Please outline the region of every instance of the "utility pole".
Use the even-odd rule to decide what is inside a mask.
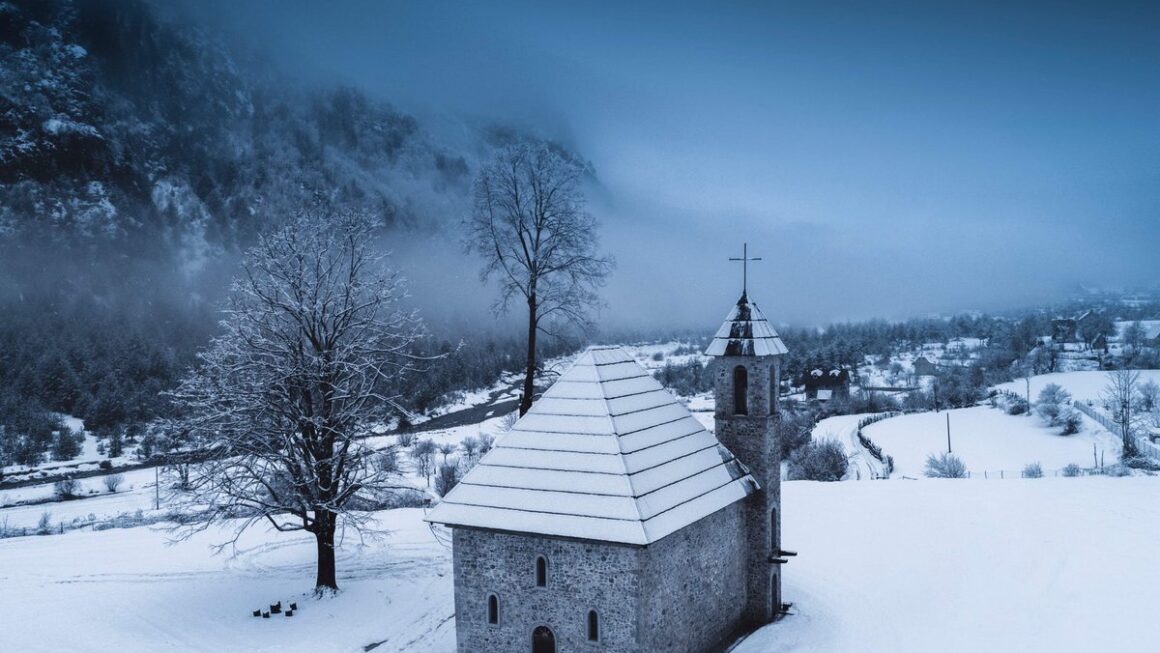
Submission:
[[[159,502],[159,467],[155,465],[155,510],[159,510],[160,503]]]
[[[949,410],[946,414],[947,444],[948,442],[948,453],[953,453],[951,441],[950,416]]]

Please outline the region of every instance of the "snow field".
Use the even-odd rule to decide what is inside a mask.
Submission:
[[[1105,453],[1107,464],[1118,460],[1119,440],[1086,416],[1081,433],[1068,436],[1058,435],[1058,428],[1049,428],[1036,416],[1012,416],[999,409],[981,406],[947,411],[908,414],[881,421],[864,428],[862,432],[894,459],[895,469],[894,476],[918,477],[923,475],[927,456],[947,451],[947,416],[950,416],[952,450],[964,463],[974,479],[995,476],[1018,477],[1026,464],[1038,462],[1047,476],[1073,463],[1085,468],[1093,467],[1092,446]]]
[[[934,479],[872,483],[783,483],[783,525],[786,547],[800,552],[784,569],[785,599],[794,603],[794,615],[751,636],[736,653],[845,653],[853,650],[906,652],[1051,651],[1055,653],[1146,650],[1144,643],[1158,641],[1155,544],[1160,538],[1160,478],[1051,478],[994,483]],[[319,601],[310,597],[315,549],[309,536],[284,535],[256,529],[243,537],[236,551],[213,555],[210,545],[228,537],[216,530],[171,546],[165,533],[150,527],[0,540],[0,614],[5,615],[5,646],[24,651],[357,651],[379,642],[378,652],[449,653],[454,650],[453,585],[445,531],[427,529],[419,509],[380,512],[380,524],[392,533],[363,545],[349,532],[339,551],[340,596]],[[252,619],[249,611],[279,600],[296,600],[301,608],[294,618]],[[47,627],[61,609],[67,611],[68,628]]]

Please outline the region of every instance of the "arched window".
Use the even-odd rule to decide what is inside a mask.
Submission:
[[[747,397],[748,375],[745,366],[736,366],[733,372],[734,410],[734,415],[747,415]]]
[[[773,555],[777,556],[780,552],[780,548],[778,542],[778,518],[777,509],[773,508],[771,511],[771,541],[770,545]]]
[[[543,556],[538,556],[535,565],[535,581],[537,587],[546,587],[547,583],[547,559]]]
[[[499,611],[498,598],[494,593],[488,596],[488,623],[494,625],[499,624]]]
[[[599,620],[597,612],[593,610],[594,611],[589,611],[587,618],[587,637],[588,641],[595,642],[599,641]]]
[[[770,390],[770,397],[769,414],[773,415],[778,412],[778,404],[780,391],[779,384],[779,375],[775,368],[771,368],[769,376]]]

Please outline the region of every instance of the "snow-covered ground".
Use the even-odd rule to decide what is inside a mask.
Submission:
[[[1050,651],[1054,653],[1144,650],[1160,638],[1155,547],[1160,535],[1160,477],[1027,479],[1000,483],[938,480],[838,483],[787,482],[783,486],[783,525],[786,547],[800,552],[785,569],[785,599],[794,603],[794,615],[751,636],[736,653],[837,653],[857,650],[905,652]],[[4,615],[4,649],[26,651],[360,651],[374,643],[378,652],[449,653],[455,649],[450,551],[423,522],[420,509],[380,512],[380,524],[393,532],[384,539],[361,544],[349,535],[340,549],[339,580],[344,591],[336,598],[316,600],[307,595],[312,583],[314,548],[310,538],[253,530],[233,553],[213,555],[209,545],[226,537],[219,531],[170,545],[166,533],[149,527],[0,540],[0,615]],[[249,612],[279,600],[300,603],[294,618],[253,619]]]
[[[909,414],[880,421],[863,429],[863,433],[895,460],[895,476],[917,477],[923,474],[927,456],[947,451],[947,416],[950,416],[952,451],[963,461],[973,478],[1018,477],[1026,464],[1039,462],[1045,474],[1050,475],[1072,463],[1084,468],[1093,467],[1093,443],[1098,452],[1106,452],[1106,462],[1110,464],[1118,460],[1119,440],[1090,419],[1084,418],[1081,433],[1068,436],[1058,435],[1058,428],[1049,428],[1036,416],[1012,416],[999,409],[987,407],[974,407],[946,411]]]
[[[1069,392],[1076,401],[1091,401],[1098,405],[1106,392],[1108,381],[1107,371],[1078,371],[1047,374],[1031,377],[1031,401],[1036,401],[1039,393],[1048,383],[1056,383]],[[999,389],[1010,391],[1024,396],[1026,392],[1025,380],[1020,379],[1015,381],[995,386]],[[1138,374],[1141,383],[1150,380],[1160,385],[1160,370],[1140,370]]]
[[[1091,478],[1028,479],[1001,483],[937,480],[829,484],[797,482],[783,484],[783,526],[786,547],[800,552],[785,569],[785,600],[794,602],[796,615],[756,633],[736,649],[735,653],[846,653],[852,651],[975,653],[982,651],[1050,651],[1054,653],[1150,650],[1160,637],[1156,542],[1160,534],[1160,478]]]

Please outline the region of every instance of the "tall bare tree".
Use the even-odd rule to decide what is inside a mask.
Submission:
[[[1113,422],[1119,430],[1122,441],[1122,459],[1129,459],[1139,455],[1135,439],[1137,430],[1142,424],[1145,417],[1136,407],[1139,373],[1129,369],[1112,370],[1106,374],[1108,379],[1104,395],[1104,401]]]
[[[173,397],[184,410],[183,424],[213,456],[195,469],[189,481],[196,518],[185,535],[223,521],[236,529],[233,543],[247,527],[265,521],[279,531],[307,531],[315,536],[317,547],[316,592],[336,589],[335,533],[348,526],[361,531],[367,524],[368,512],[353,509],[354,499],[392,486],[389,471],[376,463],[377,452],[363,440],[396,409],[401,376],[413,368],[414,359],[409,352],[421,329],[416,316],[398,306],[405,287],[373,247],[373,230],[363,216],[302,215],[249,251],[241,277],[234,283],[223,331],[200,357],[200,364],[182,383]]]
[[[505,311],[515,297],[524,300],[527,306],[527,358],[519,411],[522,416],[532,404],[537,363],[536,339],[539,332],[554,333],[552,327],[567,323],[585,328],[590,324],[587,311],[599,302],[596,293],[614,264],[611,258],[597,253],[597,222],[587,210],[581,186],[586,167],[546,143],[523,143],[506,148],[481,170],[475,183],[473,212],[466,225],[466,245],[485,259],[481,279],[497,278],[501,291],[495,309]]]

